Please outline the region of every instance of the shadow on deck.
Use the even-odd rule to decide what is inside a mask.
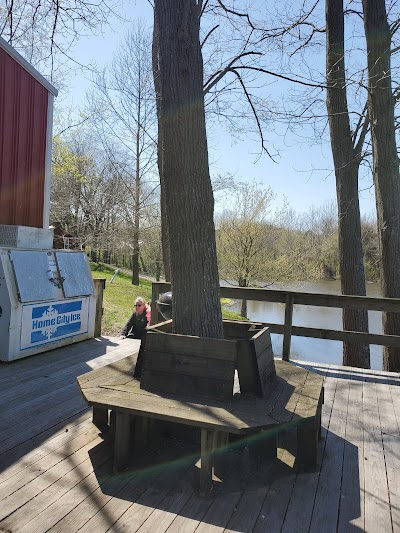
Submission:
[[[100,434],[91,421],[91,410],[87,408],[76,383],[76,376],[129,355],[138,350],[137,341],[103,338],[83,342],[19,361],[0,364],[0,529],[14,531],[93,531],[190,532],[233,531],[237,532],[282,531],[397,531],[400,527],[399,493],[397,479],[400,463],[399,414],[400,400],[400,375],[313,364],[305,366],[325,376],[325,402],[322,415],[323,437],[319,444],[318,468],[306,471],[298,469],[291,448],[290,427],[279,443],[278,458],[271,462],[259,461],[251,457],[247,449],[233,446],[229,452],[232,466],[229,477],[222,483],[214,478],[214,488],[207,498],[197,494],[199,445],[168,436],[156,450],[149,450],[133,468],[116,477],[112,475],[112,440],[108,434]]]

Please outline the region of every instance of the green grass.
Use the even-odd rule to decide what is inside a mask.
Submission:
[[[118,336],[133,311],[135,299],[139,296],[143,297],[147,302],[151,302],[152,284],[151,280],[140,278],[140,286],[132,285],[130,275],[119,271],[111,284],[110,281],[114,274],[114,268],[108,266],[103,264],[90,263],[92,274],[94,278],[106,278],[106,284],[103,297],[103,304],[104,312],[102,322],[102,334],[108,336]],[[222,308],[223,318],[230,319],[241,319],[239,314]]]
[[[115,270],[103,264],[91,263],[92,274],[94,278],[106,278],[106,285],[103,297],[103,304],[104,312],[102,322],[102,334],[110,336],[118,336],[131,314],[134,308],[134,301],[139,296],[143,297],[146,301],[150,302],[151,298],[151,280],[140,279],[140,286],[132,285],[130,275],[120,271],[115,277],[112,283],[110,282]]]

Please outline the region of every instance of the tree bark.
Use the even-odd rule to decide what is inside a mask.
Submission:
[[[241,303],[240,312],[240,316],[244,318],[247,318],[247,300],[242,298]],[[247,288],[249,285],[248,280],[245,278],[240,277],[238,284],[239,287]]]
[[[171,263],[171,282],[173,297],[173,313],[174,329],[176,333],[215,338],[223,338],[223,332],[213,214],[214,202],[209,171],[203,93],[203,66],[199,34],[199,6],[195,0],[177,0],[172,3],[167,0],[154,0],[155,31],[157,42],[155,57],[158,91],[157,95],[161,140],[159,155],[161,159],[162,179],[165,192]]]
[[[241,305],[240,316],[244,318],[247,318],[247,301],[246,299],[242,299],[241,301]]]
[[[360,160],[360,155],[354,148],[350,127],[346,91],[344,51],[344,25],[343,0],[326,0],[327,78],[327,107],[329,119],[331,146],[335,169],[338,210],[339,258],[342,294],[366,296],[366,294],[358,192],[358,175]],[[364,368],[370,368],[370,352],[368,344],[343,342],[343,365],[354,366]],[[368,332],[368,312],[363,310],[343,309],[343,330],[353,331]]]
[[[159,166],[160,182],[160,199],[161,221],[161,239],[162,253],[164,272],[164,277],[167,282],[171,281],[171,270],[170,247],[169,232],[167,218],[166,198],[165,191],[165,186],[163,180],[162,174],[162,170]]]
[[[381,284],[383,297],[400,298],[400,192],[399,163],[396,146],[394,108],[394,99],[391,86],[391,71],[390,60],[391,32],[388,24],[384,0],[363,0],[364,25],[367,45],[369,82],[368,87],[368,107],[371,126],[373,165],[373,175],[375,188],[378,230],[381,262]],[[400,348],[384,347],[383,366],[385,370],[400,371]],[[400,335],[400,313],[383,313],[383,330],[385,334]]]

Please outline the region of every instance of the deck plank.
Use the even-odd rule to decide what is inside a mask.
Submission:
[[[137,529],[137,533],[153,533],[158,530],[161,531],[166,531],[177,515],[182,509],[188,501],[194,492],[193,487],[186,483],[179,482],[166,496],[160,503],[158,507],[151,514],[141,527]]]
[[[288,460],[285,459],[289,452],[285,451],[280,456],[280,461],[275,464],[268,490],[253,529],[253,533],[260,533],[266,531],[276,531],[281,529],[288,506],[291,498],[296,476],[296,470],[287,465]]]
[[[196,530],[196,533],[217,533],[224,531],[224,530],[232,516],[240,500],[242,493],[241,491],[235,491],[230,493],[221,495],[216,497],[209,508],[202,521]]]
[[[388,477],[393,525],[394,531],[400,531],[400,499],[398,479],[400,450],[398,452],[398,445],[399,439],[395,438],[385,439],[385,448],[389,448],[391,453],[396,451],[391,457],[390,465],[388,469]],[[397,425],[400,429],[400,386],[391,382],[389,387],[391,399],[392,399],[394,414]],[[392,446],[396,446],[393,450]]]
[[[343,464],[346,424],[348,407],[349,389],[349,379],[336,378],[336,385],[333,400],[333,406],[327,434],[323,460],[317,487],[316,497],[310,527],[310,531],[315,533],[323,531],[327,533],[332,531],[336,531],[336,526],[335,519],[337,518],[339,509],[341,492],[341,481]]]
[[[182,509],[179,515],[175,516],[173,521],[167,529],[168,533],[193,533],[208,511],[214,499],[201,497],[197,492],[194,492],[191,497]]]
[[[76,452],[48,470],[43,475],[39,476],[5,498],[1,501],[0,518],[0,526],[4,528],[17,529],[24,525],[32,512],[34,517],[41,509],[40,505],[47,506],[52,498],[56,497],[58,493],[58,489],[61,489],[68,476],[79,481],[79,476],[90,469],[91,463],[88,457],[88,453],[95,445],[100,444],[102,439],[99,436],[96,440],[92,440]]]
[[[143,495],[148,488],[157,483],[160,477],[154,471],[148,475],[140,475],[129,479],[125,476],[120,476],[119,487],[115,487],[110,492],[112,496],[108,501],[97,504],[97,498],[91,508],[91,515],[84,525],[84,529],[85,533],[104,533],[118,524],[120,519],[129,509],[135,501]],[[102,486],[105,494],[108,487]]]
[[[14,424],[5,431],[3,433],[4,440],[0,441],[0,455],[4,453],[18,445],[31,439],[38,434],[42,433],[48,428],[62,424],[65,419],[76,416],[88,410],[87,406],[82,398],[78,396],[78,389],[74,389],[75,394],[67,397],[64,401],[51,407],[46,409],[46,405],[43,403],[43,412],[34,417],[28,423]]]
[[[3,481],[0,485],[0,501],[15,492],[20,490],[26,485],[42,475],[44,473],[54,467],[86,445],[93,442],[97,436],[96,428],[86,425],[87,430],[68,442],[68,456],[66,453],[66,445],[65,441],[61,443],[60,447],[55,449],[52,453],[47,454],[37,461],[31,463],[14,475]]]
[[[282,529],[282,533],[287,533],[308,531],[310,524],[313,511],[318,482],[320,474],[320,468],[317,468],[312,471],[302,472],[296,472],[296,477],[295,482],[288,507],[286,512]],[[325,447],[327,434],[333,407],[333,401],[335,393],[335,381],[329,380],[324,383],[325,391],[325,401],[322,411],[322,440],[319,444],[319,451],[318,464],[322,464]],[[330,367],[326,367],[321,370],[321,376],[325,377]]]
[[[48,499],[37,515],[37,510],[33,511],[29,509],[35,517],[26,522],[26,524],[18,529],[21,533],[40,533],[43,531],[51,530],[56,523],[78,504],[81,498],[81,493],[82,489],[86,493],[91,492],[98,486],[97,477],[111,472],[111,452],[107,454],[103,451],[100,455],[99,453],[94,463],[97,467],[95,473],[91,467],[91,464],[82,463],[79,473],[72,472],[63,478],[55,489],[54,498]],[[24,516],[25,521],[27,516]]]
[[[364,459],[363,426],[364,422],[363,405],[363,384],[364,378],[362,372],[358,372],[351,375],[347,416],[342,482],[339,514],[338,531],[353,528],[364,529]]]
[[[150,485],[136,501],[132,504],[128,508],[118,521],[118,529],[124,529],[127,531],[137,531],[152,514],[154,511],[168,497],[174,486],[178,484],[180,471],[176,471],[172,473],[169,471],[169,475],[160,477],[157,484]]]
[[[43,376],[43,368],[38,367],[36,374],[32,372],[27,371],[24,379],[18,382],[14,382],[14,386],[6,391],[3,389],[0,399],[0,406],[2,411],[10,405],[18,398],[18,405],[23,401],[27,401],[33,397],[37,398],[45,394],[50,390],[61,387],[67,384],[76,382],[76,376],[83,374],[99,364],[105,364],[109,359],[106,354],[98,357],[94,361],[90,358],[97,355],[93,350],[87,354],[84,362],[76,355],[63,361],[63,366],[57,364],[53,365],[54,371],[47,365],[47,373]],[[113,350],[113,358],[117,357],[118,353],[125,358],[126,356],[126,347],[121,347],[121,350]]]
[[[387,475],[387,480],[389,491],[389,499],[392,516],[393,528],[394,531],[400,531],[400,489],[398,481],[398,459],[400,456],[400,434],[398,422],[396,415],[396,409],[390,387],[377,380],[376,385],[377,400],[384,452]]]
[[[4,454],[2,464],[0,462],[0,469],[3,468],[0,481],[0,490],[3,483],[5,483],[9,478],[14,476],[25,470],[36,468],[38,462],[59,448],[59,456],[61,461],[63,453],[63,447],[70,441],[77,437],[79,434],[89,430],[88,421],[91,420],[91,414],[89,410],[73,423],[64,427],[53,436],[45,440],[42,446],[32,449],[25,453],[22,445],[13,449],[9,452]],[[22,456],[21,460],[13,462],[19,449]],[[25,450],[32,443],[25,443]]]
[[[384,531],[391,531],[392,528],[385,459],[381,430],[375,378],[373,375],[366,375],[363,387],[364,436],[364,452],[365,486],[364,490],[365,496],[365,531],[369,532]]]
[[[244,455],[234,451],[237,461],[232,480],[225,480],[220,489],[217,482],[210,496],[202,499],[196,491],[196,455],[191,451],[185,462],[175,463],[167,449],[151,452],[138,469],[130,470],[119,476],[111,475],[111,447],[91,422],[91,411],[87,407],[75,382],[77,376],[97,368],[97,377],[102,380],[108,371],[102,367],[113,362],[120,369],[128,388],[138,343],[128,339],[103,338],[82,342],[18,361],[0,364],[0,452],[0,530],[43,532],[49,530],[58,532],[123,530],[168,533],[220,532],[303,531],[396,531],[400,530],[400,493],[398,481],[400,466],[400,374],[313,363],[303,365],[325,376],[325,401],[322,418],[324,440],[319,443],[319,467],[312,471],[298,470],[289,450],[279,449],[277,460],[262,468],[256,461],[247,473]],[[286,409],[299,409],[299,416],[307,411],[307,403],[286,406],[284,398],[279,398],[269,408],[284,413]],[[288,371],[294,387],[301,388],[300,374],[292,364]]]

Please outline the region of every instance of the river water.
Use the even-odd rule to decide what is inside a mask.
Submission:
[[[342,342],[320,339],[292,336],[291,345],[291,358],[301,360],[342,365]],[[338,330],[342,330],[342,309],[295,305],[293,313],[293,325],[300,326]],[[248,301],[248,318],[253,321],[277,323],[284,324],[284,304],[252,301]],[[340,281],[320,281],[316,282],[296,282],[284,284],[275,283],[269,288],[324,294],[340,294]],[[375,311],[369,311],[369,333],[382,333],[381,312]],[[382,370],[382,346],[370,345],[371,357],[371,369]],[[273,350],[276,356],[282,356],[283,335],[271,334]],[[373,297],[381,297],[380,285],[376,283],[367,283],[367,295]],[[228,308],[234,311],[240,311],[240,301],[236,301]]]

